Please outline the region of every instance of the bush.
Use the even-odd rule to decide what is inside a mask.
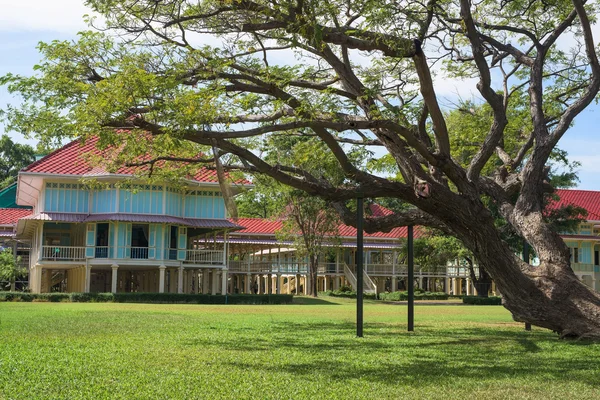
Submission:
[[[357,292],[350,290],[343,290],[339,289],[341,290],[336,290],[332,291],[330,290],[319,293],[325,296],[337,297],[348,298],[357,298]],[[377,300],[377,297],[375,293],[364,293],[363,296],[364,299]],[[343,289],[347,289],[347,287],[342,287]]]
[[[502,305],[502,297],[496,296],[485,297],[473,296],[463,296],[463,303],[465,304],[478,305]]]
[[[449,296],[445,293],[441,292],[429,292],[421,291],[419,292],[415,291],[415,300],[447,300]],[[408,300],[408,291],[396,291],[398,292],[384,293],[380,293],[379,298],[384,301],[404,301]]]
[[[193,294],[165,293],[54,293],[33,294],[18,292],[0,292],[0,301],[17,301],[30,302],[34,301],[47,302],[106,302],[133,303],[206,304],[291,304],[293,299],[293,295],[282,294],[260,295],[243,294],[223,295]]]

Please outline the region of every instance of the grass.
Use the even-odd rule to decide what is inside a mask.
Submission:
[[[406,306],[371,302],[365,304],[365,338],[355,338],[355,305],[353,300],[334,298],[297,300],[302,304],[253,306],[41,303],[0,303],[0,399],[98,399],[111,398],[134,399],[402,399],[600,399],[600,345],[559,341],[553,333],[540,329],[525,333],[522,324],[514,323],[505,309],[497,306],[416,305],[416,333],[406,333]]]

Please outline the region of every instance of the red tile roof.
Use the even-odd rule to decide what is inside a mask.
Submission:
[[[246,228],[235,232],[236,235],[275,235],[277,231],[282,228],[282,221],[278,220],[254,218],[239,218],[236,223]],[[370,238],[395,239],[407,237],[407,227],[399,227],[393,229],[389,232],[364,233],[364,238]],[[355,227],[349,226],[341,223],[338,228],[338,235],[341,237],[356,237],[357,231]],[[372,216],[379,217],[389,215],[394,212],[380,205],[370,205]],[[423,235],[423,231],[419,227],[415,227],[414,234],[417,238]]]
[[[87,159],[90,155],[103,157],[111,150],[102,150],[97,147],[99,137],[93,137],[88,139],[83,143],[78,139],[51,153],[39,160],[26,167],[23,172],[43,173],[69,175],[91,175],[105,174],[106,170],[100,166],[92,166]],[[195,175],[193,179],[199,182],[218,182],[216,171],[201,167]],[[129,175],[146,170],[148,167],[129,167],[123,166],[116,171],[116,173]],[[249,181],[243,179],[235,182],[241,184],[249,184]],[[148,157],[141,157],[144,159],[150,158]]]
[[[552,209],[556,209],[571,205],[583,208],[589,213],[586,219],[600,221],[600,191],[576,190],[558,189],[555,193],[560,199],[557,201],[551,202],[548,207]]]
[[[0,208],[0,225],[12,225],[17,223],[18,219],[28,216],[32,214],[32,210],[28,209],[16,208]]]

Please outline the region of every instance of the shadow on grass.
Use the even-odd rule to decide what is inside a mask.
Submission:
[[[291,304],[300,305],[338,305],[340,304],[332,302],[321,298],[308,297],[300,296],[295,296],[293,299],[293,303]]]
[[[271,374],[283,372],[295,375],[306,375],[307,379],[316,374],[335,380],[358,379],[383,383],[416,386],[436,384],[446,384],[454,378],[464,378],[475,382],[503,380],[509,381],[530,380],[552,380],[553,384],[557,383],[578,382],[600,388],[600,360],[592,355],[598,352],[592,345],[589,349],[572,347],[570,342],[559,341],[553,334],[541,331],[533,332],[494,328],[461,328],[417,327],[417,333],[406,333],[404,325],[373,323],[365,324],[365,339],[358,339],[353,336],[356,324],[349,322],[339,323],[317,322],[313,323],[291,322],[276,322],[263,329],[233,335],[236,339],[199,338],[187,345],[200,348],[213,346],[225,350],[248,352],[255,355],[263,351],[264,356],[250,356],[254,361],[246,362],[243,357],[226,363],[232,368],[261,370],[265,373]]]

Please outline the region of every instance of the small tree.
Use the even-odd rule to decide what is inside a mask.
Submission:
[[[337,237],[339,220],[337,213],[321,198],[308,195],[304,192],[296,190],[290,190],[284,197],[287,204],[283,217],[285,217],[283,227],[279,233],[279,237],[284,240],[293,240],[295,245],[297,257],[308,258],[308,273],[310,277],[310,283],[307,293],[317,298],[317,278],[319,257],[322,253],[326,240],[331,240]]]
[[[26,275],[26,269],[21,267],[19,264],[21,260],[20,257],[15,257],[11,249],[6,249],[0,252],[0,280],[8,280],[10,283],[11,291],[15,291],[16,287],[16,281],[17,279]]]

